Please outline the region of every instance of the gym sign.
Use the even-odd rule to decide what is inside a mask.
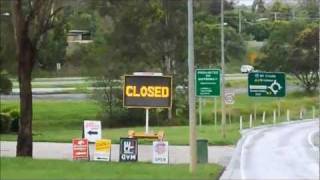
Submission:
[[[172,78],[169,76],[142,76],[128,75],[125,76],[123,92],[123,102],[125,107],[138,108],[171,108],[171,100]]]

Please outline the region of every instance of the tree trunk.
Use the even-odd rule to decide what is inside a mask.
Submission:
[[[35,54],[34,50],[33,50],[31,42],[26,38],[22,38],[20,42],[20,47],[18,51],[18,75],[19,79],[20,97],[20,108],[21,116],[19,124],[19,129],[17,143],[17,149],[16,156],[28,156],[32,157],[32,152],[33,148],[32,143],[32,111],[33,113],[32,106],[32,93],[31,80],[32,64]]]

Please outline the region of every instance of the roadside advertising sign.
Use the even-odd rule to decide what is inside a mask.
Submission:
[[[72,142],[72,148],[73,154],[72,152],[73,158],[73,160],[89,160],[89,149],[88,140],[86,139],[73,139]]]
[[[158,76],[136,75],[126,75],[124,80],[123,95],[123,106],[130,108],[170,108],[172,101],[172,76]]]
[[[120,138],[120,146],[119,157],[119,161],[123,162],[130,161],[137,161],[138,159],[138,140],[135,138]]]
[[[109,139],[99,139],[101,140],[96,140],[95,144],[94,159],[94,160],[101,161],[111,161],[111,140]]]
[[[84,138],[88,139],[89,142],[96,142],[96,140],[101,139],[101,121],[97,121],[85,120],[84,123]]]
[[[196,69],[195,77],[196,83],[196,96],[201,97],[213,97],[220,96],[220,70],[218,69]]]
[[[284,73],[274,72],[254,72],[248,74],[248,94],[249,96],[258,97],[284,97],[286,94],[286,81],[285,75]]]
[[[168,145],[168,141],[154,141],[153,144],[153,156],[152,163],[159,164],[168,164],[169,162],[169,154]]]

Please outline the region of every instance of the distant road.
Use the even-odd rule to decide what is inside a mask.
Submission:
[[[315,143],[319,140],[319,120],[315,121],[302,121],[289,124],[280,124],[282,125],[254,129],[243,132],[243,136],[237,146],[231,161],[227,167],[221,178],[222,180],[237,179],[252,179],[256,180],[273,179],[286,179],[290,180],[311,179],[319,179],[319,143]]]

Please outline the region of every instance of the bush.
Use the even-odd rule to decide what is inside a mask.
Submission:
[[[0,133],[5,133],[9,132],[11,123],[11,118],[9,114],[7,113],[0,113]]]
[[[0,94],[10,94],[12,91],[12,87],[13,85],[11,81],[8,77],[6,73],[0,73]]]
[[[11,120],[10,131],[14,132],[18,132],[19,128],[19,122],[20,116],[20,112],[16,110],[14,110],[10,112],[10,116],[12,121]]]

